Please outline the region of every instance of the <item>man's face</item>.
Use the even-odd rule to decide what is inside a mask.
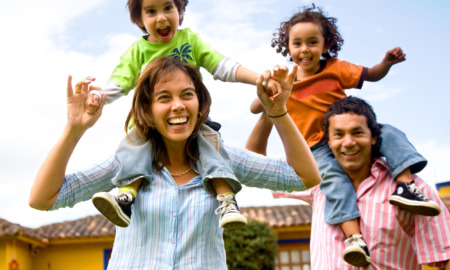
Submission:
[[[334,115],[329,118],[329,141],[328,143],[336,159],[341,167],[352,180],[358,180],[362,181],[370,175],[371,163],[372,147],[376,142],[376,137],[372,137],[371,132],[367,124],[367,120],[365,116],[352,113],[343,113],[345,114]]]

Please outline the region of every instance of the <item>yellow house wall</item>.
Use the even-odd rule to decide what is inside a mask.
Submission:
[[[65,244],[51,245],[40,250],[36,257],[34,269],[58,270],[62,269],[67,270],[77,270],[81,269],[86,270],[99,270],[104,269],[103,261],[104,253],[104,249],[112,249],[112,243],[90,243],[76,244],[70,243],[72,244]]]
[[[9,265],[14,258],[15,258],[19,265],[20,270],[33,270],[33,264],[32,257],[30,253],[30,244],[17,240],[7,239],[9,240],[0,240],[0,269],[10,269]]]
[[[450,184],[446,186],[444,186],[439,188],[438,193],[440,197],[445,197],[450,196]]]
[[[6,241],[2,240],[0,240],[0,269],[9,269],[7,268],[6,259]]]

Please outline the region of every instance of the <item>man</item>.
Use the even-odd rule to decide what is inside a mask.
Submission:
[[[436,266],[450,270],[450,214],[434,190],[418,177],[414,176],[415,185],[423,192],[425,196],[438,203],[443,212],[438,216],[432,217],[417,215],[399,208],[389,203],[389,196],[394,192],[396,185],[383,159],[379,157],[373,147],[376,143],[379,130],[375,114],[370,106],[364,101],[355,97],[348,97],[338,101],[329,108],[325,118],[324,129],[327,135],[328,143],[334,156],[351,181],[356,191],[357,203],[361,215],[359,223],[361,232],[367,243],[361,242],[354,243],[363,247],[367,244],[367,254],[371,260],[371,269],[422,269],[422,265]],[[312,269],[348,269],[353,267],[344,261],[341,255],[346,246],[344,242],[346,238],[339,226],[325,224],[324,217],[325,196],[321,193],[319,185],[309,190],[295,193],[275,193],[273,197],[290,197],[304,200],[312,204],[313,209],[311,239],[311,263]]]

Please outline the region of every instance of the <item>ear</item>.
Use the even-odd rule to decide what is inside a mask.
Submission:
[[[325,45],[323,49],[322,54],[326,54],[328,51],[330,47],[329,45]]]
[[[378,137],[377,136],[373,136],[375,137],[372,137],[371,141],[371,145],[375,145],[377,141]]]

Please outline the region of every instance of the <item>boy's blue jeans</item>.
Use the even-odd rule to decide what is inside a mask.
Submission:
[[[338,224],[353,219],[358,218],[360,214],[356,204],[356,195],[355,190],[351,182],[339,165],[334,156],[326,141],[322,141],[311,148],[313,154],[318,164],[322,179],[320,186],[321,191],[326,197],[326,201],[324,214],[326,224]],[[389,169],[394,179],[403,171],[409,167],[412,173],[416,173],[422,170],[427,164],[427,160],[417,152],[413,145],[408,140],[406,136],[403,132],[392,126],[385,124],[381,125],[381,133],[375,146],[385,158]]]
[[[203,125],[200,130],[197,139],[199,150],[199,158],[196,163],[190,165],[195,166],[203,180],[204,185],[206,190],[216,196],[214,189],[211,184],[210,180],[214,178],[224,178],[230,186],[234,193],[240,192],[242,186],[234,174],[231,165],[228,154],[225,150],[219,133],[206,125]],[[134,129],[128,131],[128,135],[123,139],[115,153],[115,157],[119,164],[119,173],[111,180],[115,186],[125,186],[141,178],[151,181],[154,171],[153,166],[155,150],[150,141],[144,141],[137,133]]]

